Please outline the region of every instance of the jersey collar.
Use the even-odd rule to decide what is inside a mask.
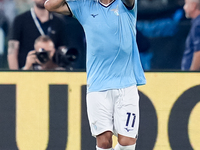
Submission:
[[[110,3],[106,4],[103,3],[99,0],[97,0],[101,5],[105,7],[109,7],[115,0],[112,0]]]

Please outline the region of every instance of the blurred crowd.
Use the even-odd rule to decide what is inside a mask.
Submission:
[[[16,15],[18,15],[30,9],[33,5],[33,1],[31,0],[0,0],[0,26],[4,31],[6,35],[8,33],[8,29],[11,25]]]
[[[32,66],[41,66],[39,67],[31,67],[27,70],[53,70],[54,66],[53,63],[49,63],[51,61],[55,62],[56,61],[67,70],[71,71],[76,70],[85,70],[86,58],[86,44],[85,35],[82,27],[75,18],[48,12],[44,6],[45,0],[0,0],[0,69],[7,70],[7,69],[18,70],[24,69],[27,63],[32,63]],[[36,48],[34,43],[39,37],[46,39],[50,38],[54,45],[55,52],[54,56],[50,56],[48,46],[48,41],[43,40],[40,45],[42,50],[41,54],[37,55],[37,53],[41,53]],[[39,59],[48,60],[47,64],[52,64],[52,67],[44,68],[44,62]],[[35,60],[29,61],[33,58],[28,56],[30,51],[35,56]],[[58,57],[60,59],[64,59],[63,62],[57,61]],[[65,59],[61,57],[67,55]],[[46,38],[43,36],[47,36]]]
[[[38,36],[48,35],[54,43],[56,50],[63,48],[64,50],[72,48],[76,50],[74,54],[76,58],[65,66],[66,70],[85,70],[86,56],[86,41],[83,29],[75,18],[56,14],[47,13],[42,7],[45,0],[0,0],[0,69],[6,70],[7,69],[15,69],[13,70],[21,69],[25,66],[28,58],[27,57],[30,51],[34,50],[34,42]],[[185,0],[138,0],[138,20],[136,28],[137,28],[137,41],[142,64],[145,71],[158,70],[181,70],[181,63],[184,52],[186,38],[189,32],[190,26],[190,19],[186,18],[184,8]],[[53,25],[51,22],[59,22],[57,18],[61,20],[62,23],[56,23],[60,26]],[[32,29],[26,29],[27,26]],[[48,18],[44,15],[40,14],[46,14]],[[34,61],[36,64],[37,60]],[[50,17],[53,16],[53,19]]]

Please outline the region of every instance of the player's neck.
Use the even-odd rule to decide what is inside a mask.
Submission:
[[[49,12],[45,9],[41,9],[35,6],[34,9],[36,15],[39,19],[41,22],[45,22],[49,20]]]
[[[99,0],[100,2],[106,5],[109,4],[115,0]]]

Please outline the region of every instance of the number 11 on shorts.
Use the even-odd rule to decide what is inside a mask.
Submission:
[[[131,127],[135,127],[134,126],[136,115],[133,113],[127,112],[127,117],[126,126],[128,127],[131,122]]]

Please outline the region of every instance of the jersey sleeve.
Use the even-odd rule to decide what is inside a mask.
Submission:
[[[80,22],[82,18],[81,16],[82,16],[84,12],[83,13],[83,9],[87,1],[88,0],[66,0],[67,3],[69,8],[72,13],[73,17],[77,18]]]

